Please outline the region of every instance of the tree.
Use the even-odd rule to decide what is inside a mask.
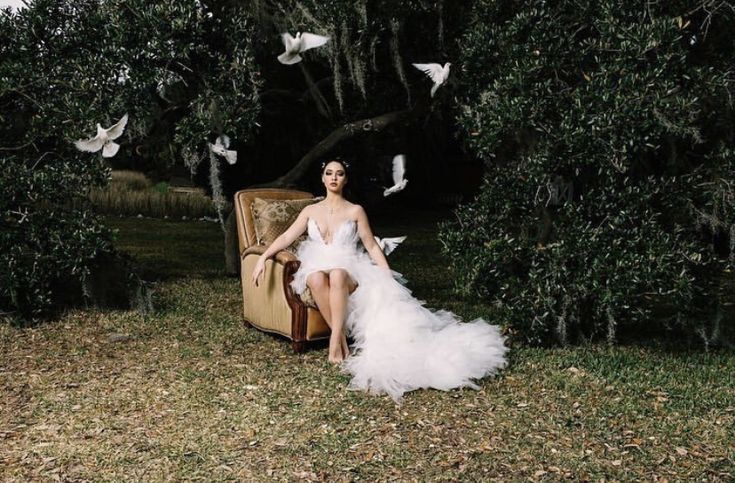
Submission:
[[[220,5],[211,9],[198,1],[168,2],[75,0],[68,2],[38,0],[14,15],[8,9],[0,14],[0,208],[2,227],[0,234],[0,307],[30,318],[45,312],[65,299],[64,288],[78,284],[83,292],[96,258],[114,252],[111,234],[91,211],[86,196],[88,188],[105,184],[110,173],[102,160],[76,151],[70,141],[93,134],[94,124],[110,125],[127,111],[131,118],[120,155],[143,149],[151,156],[168,156],[169,160],[182,159],[192,168],[201,163],[203,148],[219,134],[228,133],[246,142],[251,134],[259,108],[257,89],[259,82],[252,55],[248,11],[244,6]],[[162,136],[153,136],[163,123],[166,128]]]
[[[257,147],[242,147],[251,169],[240,178],[248,181],[233,186],[233,191],[245,186],[317,188],[316,161],[339,153],[353,159],[353,181],[364,183],[358,189],[363,198],[357,201],[370,204],[382,198],[380,185],[391,171],[386,161],[399,152],[408,152],[413,187],[429,181],[439,165],[446,163],[447,145],[451,143],[452,119],[448,116],[452,86],[444,87],[433,100],[428,96],[431,84],[424,74],[411,66],[411,62],[443,62],[456,56],[456,38],[466,6],[462,3],[413,1],[395,3],[382,0],[342,0],[331,2],[308,0],[282,2],[262,1],[254,4],[256,58],[263,72],[264,84],[260,96],[263,107]],[[284,50],[279,35],[285,31],[295,35],[299,30],[329,36],[330,40],[325,46],[307,51],[302,62],[294,65],[282,65],[275,58]],[[236,271],[236,231],[231,217],[228,231],[230,242],[229,271]]]
[[[466,144],[486,162],[487,172],[479,197],[457,211],[457,221],[443,226],[441,238],[457,272],[459,293],[477,294],[494,301],[518,338],[532,343],[569,342],[602,338],[614,343],[622,326],[642,328],[655,320],[697,331],[707,343],[718,342],[728,273],[733,267],[735,249],[735,162],[732,95],[735,48],[730,30],[735,12],[730,2],[678,2],[652,3],[600,1],[582,4],[568,0],[520,2],[479,0],[462,41],[464,70],[459,117]]]

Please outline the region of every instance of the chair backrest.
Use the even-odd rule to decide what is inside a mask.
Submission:
[[[260,189],[247,189],[236,192],[234,196],[234,202],[236,213],[236,218],[238,231],[239,249],[240,254],[249,247],[256,244],[256,236],[252,212],[252,203],[255,198],[272,199],[298,199],[313,198],[313,194],[304,191],[273,188],[264,188]]]

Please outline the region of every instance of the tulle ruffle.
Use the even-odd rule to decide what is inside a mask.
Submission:
[[[432,388],[443,390],[464,387],[477,389],[476,380],[493,374],[506,365],[504,339],[498,328],[481,319],[466,323],[460,321],[455,314],[444,310],[432,311],[411,295],[411,291],[396,280],[397,272],[390,272],[374,264],[365,251],[357,249],[354,224],[351,233],[340,233],[342,238],[331,244],[325,244],[310,231],[310,238],[300,244],[297,254],[302,263],[291,285],[298,294],[305,290],[307,276],[316,271],[327,271],[337,268],[345,269],[359,286],[348,298],[347,334],[353,339],[352,354],[342,365],[344,371],[352,375],[349,388],[379,394],[387,394],[399,402],[405,392],[423,388]]]

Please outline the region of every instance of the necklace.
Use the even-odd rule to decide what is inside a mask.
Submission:
[[[328,205],[328,211],[329,215],[332,215],[336,212],[334,211],[338,211],[341,206],[339,207],[332,206]]]

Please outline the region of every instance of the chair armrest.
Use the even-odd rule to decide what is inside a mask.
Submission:
[[[279,263],[284,265],[289,262],[299,262],[298,258],[292,253],[285,250],[281,250],[272,258]],[[256,245],[248,248],[243,251],[241,258],[244,258],[248,255],[253,254],[261,256],[266,250],[268,247],[260,245]]]

